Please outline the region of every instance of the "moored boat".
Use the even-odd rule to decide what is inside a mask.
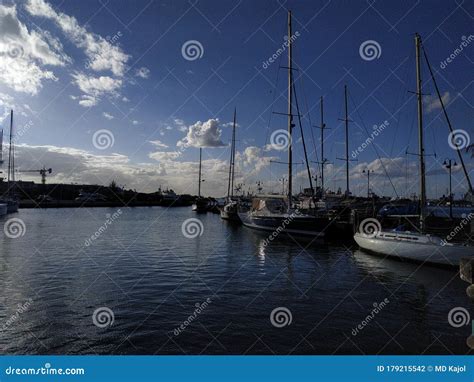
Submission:
[[[474,258],[474,246],[449,243],[445,240],[424,232],[426,214],[427,210],[425,177],[426,173],[425,166],[425,156],[423,134],[423,106],[422,99],[420,59],[421,39],[417,33],[415,36],[416,54],[417,91],[419,150],[418,154],[420,162],[420,202],[419,206],[420,216],[420,232],[385,231],[381,229],[380,224],[376,219],[368,219],[360,223],[359,231],[353,236],[360,248],[369,252],[385,256],[431,264],[440,265],[458,266],[462,258]],[[450,128],[451,126],[440,94],[425,52],[424,53],[440,103]],[[470,190],[473,189],[461,155],[458,148],[458,155],[463,167]]]

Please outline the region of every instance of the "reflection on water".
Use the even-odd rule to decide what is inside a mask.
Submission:
[[[100,228],[115,209],[23,210],[15,216],[25,221],[26,234],[14,240],[2,235],[0,241],[0,329],[0,346],[5,353],[49,354],[348,354],[415,354],[419,353],[466,354],[470,327],[454,328],[447,323],[447,313],[455,306],[471,307],[463,284],[455,272],[385,259],[352,250],[345,245],[302,242],[280,235],[276,240],[268,241],[266,235],[220,220],[218,215],[195,215],[187,208],[166,209],[159,208],[124,208],[121,215],[104,229]],[[93,312],[100,307],[108,307],[114,314],[114,325],[103,328],[93,325]],[[182,223],[189,218],[200,218],[203,228],[202,235],[192,239],[182,236]],[[270,314],[276,307],[284,307],[292,313],[291,325],[279,328],[271,324]],[[372,311],[375,302],[391,301],[372,321],[354,336],[353,329]],[[196,309],[196,304],[212,300],[182,331],[176,331]],[[28,307],[18,314],[18,306],[30,301]],[[86,240],[100,231],[99,235],[86,246]]]

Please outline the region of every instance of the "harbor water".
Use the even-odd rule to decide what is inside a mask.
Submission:
[[[357,251],[352,242],[324,243],[300,242],[288,237],[279,237],[269,240],[267,235],[222,221],[218,215],[210,214],[195,215],[190,208],[139,207],[134,208],[22,209],[19,213],[1,217],[0,252],[0,347],[3,354],[465,354],[470,351],[465,342],[471,333],[471,324],[456,326],[448,316],[453,308],[470,308],[471,303],[465,292],[466,285],[455,271],[384,259]]]

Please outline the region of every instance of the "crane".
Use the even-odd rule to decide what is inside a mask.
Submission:
[[[43,186],[45,185],[46,181],[47,174],[51,174],[52,172],[52,168],[46,169],[44,165],[43,168],[38,170],[21,170],[20,172],[24,173],[29,172],[35,172],[40,174],[41,176],[41,182]]]

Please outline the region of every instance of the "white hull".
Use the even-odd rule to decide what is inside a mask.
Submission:
[[[474,257],[474,247],[450,244],[435,236],[425,235],[415,233],[385,232],[382,231],[373,236],[360,233],[354,234],[354,239],[362,249],[368,251],[385,256],[431,264],[453,266],[459,266],[460,260],[466,257]]]

